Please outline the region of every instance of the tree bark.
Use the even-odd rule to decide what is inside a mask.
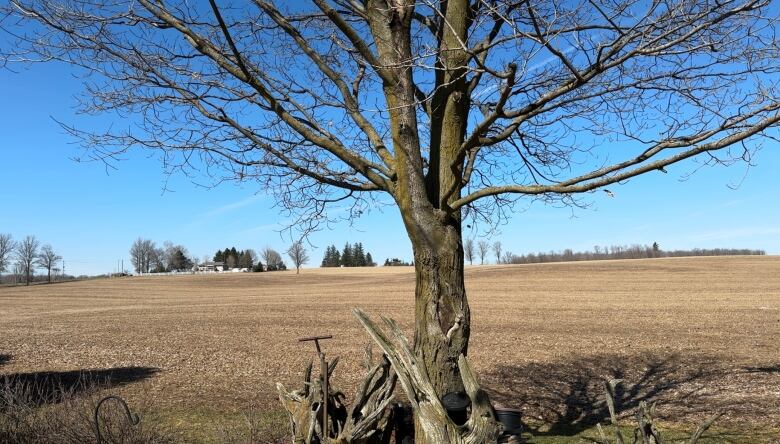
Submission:
[[[467,355],[469,338],[470,312],[465,290],[464,281],[463,253],[459,225],[445,225],[432,221],[425,227],[407,225],[414,251],[416,281],[415,296],[415,326],[414,351],[421,359],[434,387],[440,395],[454,391],[463,391],[463,385],[458,371],[457,362],[460,355]]]

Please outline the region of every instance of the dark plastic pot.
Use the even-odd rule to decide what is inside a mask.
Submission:
[[[518,409],[498,408],[495,410],[497,419],[504,427],[505,433],[511,435],[518,435],[522,433],[522,411]]]
[[[460,425],[465,424],[468,419],[468,408],[471,404],[470,398],[464,392],[452,392],[444,395],[442,399],[442,403],[448,414],[455,424]]]

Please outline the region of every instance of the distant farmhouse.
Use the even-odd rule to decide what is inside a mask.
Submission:
[[[200,272],[220,272],[224,271],[224,262],[218,262],[208,261],[210,262],[205,262],[197,266],[197,270]]]
[[[240,268],[236,267],[232,268],[228,268],[225,266],[225,262],[217,261],[209,261],[197,265],[196,270],[198,272],[235,272],[233,273],[242,272],[249,272],[252,271],[248,268]]]

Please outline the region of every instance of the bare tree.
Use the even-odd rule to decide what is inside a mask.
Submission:
[[[281,256],[277,251],[269,247],[264,247],[261,251],[260,255],[265,263],[266,269],[268,271],[273,271],[282,270],[286,268]]]
[[[30,285],[31,278],[33,271],[33,266],[38,256],[39,241],[33,236],[28,235],[16,245],[16,256],[21,268],[22,273],[24,273],[26,285]]]
[[[133,146],[159,150],[167,171],[201,171],[218,183],[227,180],[253,180],[275,193],[281,206],[299,215],[295,226],[306,232],[328,221],[326,205],[352,203],[338,215],[354,217],[377,205],[373,200],[397,205],[413,247],[416,278],[414,355],[437,395],[465,389],[459,359],[468,349],[471,316],[464,285],[462,227],[467,220],[500,221],[519,199],[578,205],[592,192],[642,175],[663,173],[670,166],[696,157],[704,166],[749,161],[758,141],[771,136],[780,119],[778,93],[778,26],[769,0],[527,2],[506,0],[393,0],[314,0],[286,8],[261,0],[220,10],[215,2],[131,0],[76,2],[45,0],[10,0],[0,25],[9,28],[4,61],[59,60],[92,74],[82,103],[86,111],[135,113],[140,124],[123,132],[68,130],[86,143],[88,157],[111,162]],[[458,429],[423,406],[417,409],[417,443],[469,440],[487,442],[496,430],[490,414],[473,428]],[[409,399],[439,399],[410,392]]]
[[[2,283],[2,273],[7,270],[9,265],[11,261],[11,256],[15,248],[15,243],[11,234],[0,234],[0,283]]]
[[[502,263],[507,264],[511,264],[515,263],[515,258],[518,256],[514,255],[511,251],[505,251],[502,257]]]
[[[148,273],[161,259],[162,253],[158,259],[158,253],[160,252],[153,241],[138,237],[131,246],[130,253],[131,259],[134,268],[137,273]]]
[[[492,246],[493,251],[495,255],[496,260],[496,264],[501,264],[502,245],[500,241],[495,241]]]
[[[57,262],[62,259],[53,249],[51,245],[47,244],[42,248],[40,253],[37,256],[36,264],[43,268],[47,269],[47,278],[49,283],[51,283],[51,273]]]
[[[287,252],[288,255],[296,268],[296,274],[298,274],[301,266],[309,261],[309,257],[307,252],[301,240],[299,240],[291,245]]]
[[[485,260],[490,250],[490,245],[488,241],[484,240],[480,240],[477,244],[477,248],[480,259],[480,264],[484,266]]]
[[[475,249],[474,240],[468,237],[464,243],[463,247],[464,251],[465,259],[468,260],[470,265],[473,265],[473,261],[475,254]]]

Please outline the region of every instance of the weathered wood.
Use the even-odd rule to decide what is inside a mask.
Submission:
[[[479,386],[474,372],[465,356],[460,354],[457,364],[464,388],[471,401],[471,414],[466,423],[460,426],[454,423],[449,417],[436,392],[435,388],[408,340],[396,323],[390,318],[382,317],[386,331],[377,327],[371,319],[362,310],[355,308],[353,312],[359,321],[382,350],[392,365],[416,415],[416,432],[415,441],[460,444],[473,444],[496,443],[502,430],[500,424],[496,421],[494,411],[487,395]]]
[[[633,440],[633,444],[663,444],[660,432],[655,426],[656,406],[656,402],[649,405],[643,400],[639,405],[636,415],[637,425],[634,429]],[[605,381],[605,399],[609,411],[611,423],[615,428],[615,444],[622,444],[624,441],[619,425],[615,408],[615,389],[623,381],[618,379]],[[724,412],[719,412],[703,423],[699,427],[689,440],[687,444],[696,444],[702,436]],[[596,425],[601,438],[593,441],[599,444],[611,444],[604,431],[600,423]]]
[[[385,358],[374,364],[370,349],[366,349],[366,363],[367,373],[348,410],[344,401],[345,395],[328,384],[327,410],[328,436],[323,436],[323,377],[312,380],[312,362],[309,363],[304,373],[303,387],[299,390],[288,391],[281,383],[276,383],[280,400],[288,414],[294,444],[328,443],[333,444],[388,444],[391,433],[391,419],[392,409],[388,408],[393,399],[396,377],[392,372],[390,362]],[[334,372],[338,359],[328,364],[328,380]]]

